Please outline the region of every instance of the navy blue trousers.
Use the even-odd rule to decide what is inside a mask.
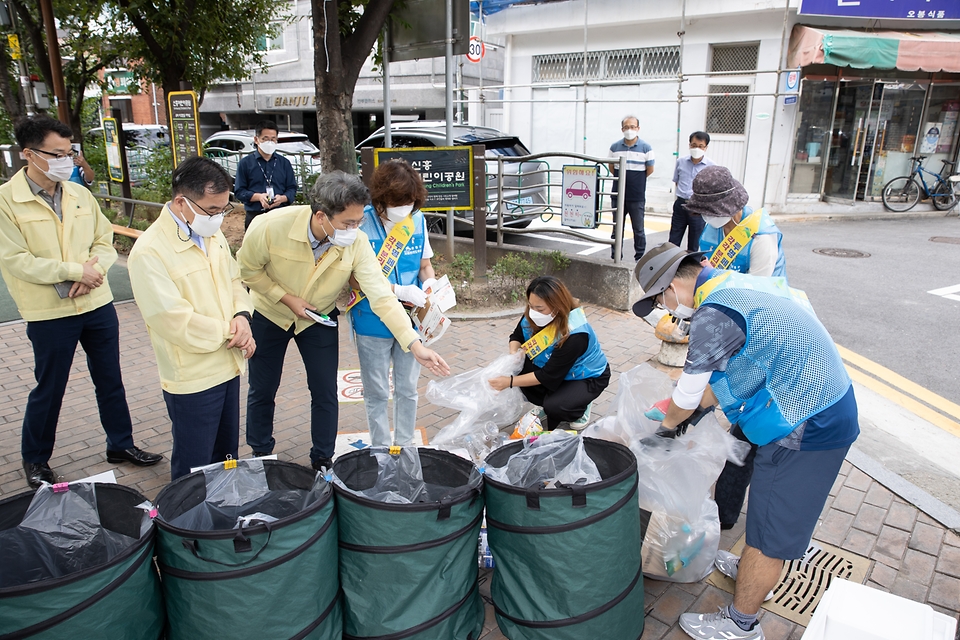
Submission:
[[[295,340],[305,366],[308,386],[311,396],[311,461],[316,462],[323,458],[333,458],[338,425],[337,372],[339,353],[338,328],[316,324],[295,335],[293,325],[285,331],[256,311],[250,324],[257,347],[254,355],[249,362],[249,387],[246,422],[246,442],[257,453],[271,453],[275,445],[273,435],[276,395],[280,384],[286,350],[290,340]]]
[[[174,480],[189,473],[191,468],[206,465],[225,460],[229,454],[233,459],[238,458],[240,399],[240,378],[238,377],[206,390],[188,394],[174,394],[164,391],[163,395],[172,424],[173,448],[171,458],[171,479]]]
[[[79,315],[42,321],[27,322],[26,333],[32,345],[34,354],[36,387],[30,392],[24,414],[21,445],[22,459],[29,463],[47,463],[52,455],[62,402],[77,346],[81,345],[86,353],[88,369],[95,388],[95,395],[108,449],[121,450],[133,447],[132,425],[121,376],[119,344],[119,324],[114,305],[110,303],[95,310]]]
[[[668,242],[682,248],[681,244],[685,230],[687,234],[687,251],[699,251],[699,241],[705,226],[705,222],[699,214],[690,213],[685,207],[686,199],[677,197],[674,203]]]
[[[644,227],[644,220],[645,200],[624,200],[624,224],[629,216],[633,232],[634,256],[634,262],[639,261],[645,252],[646,242]],[[618,202],[618,196],[614,194],[611,198],[613,208],[616,209]],[[611,258],[614,258],[614,252],[612,248],[611,253]],[[611,236],[611,238],[615,238],[615,229]]]

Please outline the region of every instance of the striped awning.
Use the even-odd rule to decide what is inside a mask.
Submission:
[[[960,73],[960,34],[940,32],[860,31],[833,29],[795,25],[791,34],[788,56],[788,66],[792,68],[815,64],[826,64],[859,69],[897,69],[906,71],[945,72]]]

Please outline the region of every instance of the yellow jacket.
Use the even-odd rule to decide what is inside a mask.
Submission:
[[[254,310],[252,301],[240,282],[238,266],[221,231],[205,241],[207,255],[193,241],[183,242],[178,236],[178,225],[165,205],[159,217],[136,242],[129,256],[128,268],[134,296],[146,323],[156,356],[163,390],[173,394],[197,393],[231,380],[245,370],[245,361],[241,349],[225,347],[231,336],[230,323],[237,312]]]
[[[31,191],[23,169],[8,182],[0,187],[0,271],[22,317],[28,321],[40,321],[77,315],[91,311],[110,303],[114,299],[105,275],[102,285],[85,295],[61,299],[53,285],[65,281],[80,281],[83,273],[83,263],[96,255],[100,260],[93,266],[104,275],[118,258],[114,246],[112,225],[102,213],[98,204],[88,189],[75,183],[62,182],[61,221],[46,202]]]
[[[243,281],[251,289],[256,310],[285,331],[295,323],[295,334],[314,324],[312,320],[298,318],[280,299],[288,293],[301,297],[326,315],[335,307],[336,299],[351,275],[355,276],[371,304],[371,308],[382,320],[405,351],[419,337],[386,278],[365,234],[360,230],[353,244],[347,247],[330,247],[322,256],[319,262],[315,262],[307,231],[312,212],[309,206],[292,206],[257,216],[248,228],[237,256]]]

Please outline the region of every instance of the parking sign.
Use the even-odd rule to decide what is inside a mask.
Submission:
[[[598,166],[566,165],[563,167],[562,196],[561,200],[562,216],[562,225],[574,228],[594,228],[596,219],[598,170]]]

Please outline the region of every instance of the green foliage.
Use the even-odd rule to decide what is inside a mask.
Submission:
[[[6,110],[4,109],[0,109],[0,144],[15,144],[15,140],[13,134],[13,124]]]
[[[163,203],[170,199],[172,188],[172,152],[170,147],[158,146],[148,155],[148,159],[143,166],[146,178],[140,186],[132,189],[134,198],[151,202]],[[150,209],[149,219],[154,221],[159,213],[160,209]]]
[[[490,271],[494,281],[504,290],[508,298],[514,302],[524,299],[527,286],[532,279],[550,271],[560,271],[569,267],[571,260],[560,251],[539,251],[529,254],[509,253],[500,258]]]
[[[474,274],[475,261],[471,252],[457,253],[447,269],[448,278],[454,283],[469,282],[473,280]]]
[[[571,260],[566,254],[559,250],[549,251],[538,251],[533,254],[534,259],[539,261],[546,266],[551,263],[554,271],[562,271],[568,268],[571,264]]]

